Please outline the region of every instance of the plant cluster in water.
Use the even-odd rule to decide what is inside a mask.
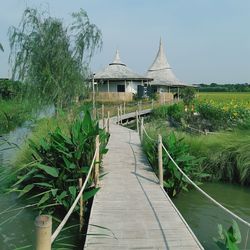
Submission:
[[[190,155],[189,150],[189,146],[181,139],[177,139],[173,132],[167,137],[163,137],[163,143],[166,148],[170,154],[182,170],[194,181],[199,185],[201,179],[208,177],[199,166],[202,159]],[[181,190],[188,190],[190,183],[186,179],[179,171],[163,150],[163,171],[164,187],[168,194],[172,197],[176,196]],[[157,152],[157,143],[154,144],[145,137],[144,136],[143,146],[149,160],[154,169],[158,174],[157,161],[158,163]]]
[[[238,246],[241,242],[241,234],[237,223],[233,219],[233,223],[232,226],[230,226],[228,230],[225,230],[221,224],[218,225],[218,230],[219,238],[214,238],[214,240],[219,248],[223,250],[239,250],[239,248]]]
[[[53,213],[56,208],[63,208],[67,211],[75,199],[79,191],[78,181],[81,177],[84,182],[94,155],[95,147],[95,139],[97,135],[100,135],[101,146],[100,150],[101,154],[106,153],[105,144],[107,139],[107,135],[104,130],[100,129],[97,121],[91,119],[90,111],[85,111],[82,119],[80,118],[76,119],[70,128],[68,135],[64,133],[58,128],[49,134],[47,138],[42,139],[39,144],[35,144],[31,140],[29,144],[32,151],[33,161],[20,170],[18,180],[13,186],[13,191],[19,193],[19,197],[24,196],[36,203],[39,209],[47,213]],[[93,187],[93,180],[91,177],[83,196],[85,201],[92,197],[99,190]]]

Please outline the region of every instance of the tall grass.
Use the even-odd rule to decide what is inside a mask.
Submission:
[[[158,134],[162,134],[164,136],[168,136],[172,130],[174,131],[178,139],[183,138],[184,142],[189,146],[189,153],[198,158],[202,157],[203,159],[200,167],[207,173],[211,174],[211,179],[221,181],[236,183],[243,185],[250,185],[250,121],[248,120],[243,124],[231,131],[216,133],[218,134],[200,135],[189,134],[179,130],[168,127],[165,121],[160,119],[152,121],[145,126],[150,135],[156,139]]]
[[[11,165],[18,168],[23,166],[27,164],[32,161],[32,152],[29,147],[28,142],[28,140],[32,140],[35,144],[39,144],[39,142],[43,139],[41,138],[47,137],[50,132],[54,131],[57,127],[61,129],[64,133],[68,134],[68,129],[71,122],[71,118],[65,113],[60,112],[57,116],[55,116],[48,118],[44,118],[38,121],[37,122],[33,129],[31,133],[23,144],[20,148],[16,155],[12,160]]]
[[[32,117],[32,111],[34,107],[34,105],[30,103],[26,100],[22,100],[16,99],[6,100],[0,99],[0,134],[6,133],[20,125],[24,122]]]

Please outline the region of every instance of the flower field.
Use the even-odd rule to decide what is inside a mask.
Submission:
[[[237,124],[242,122],[250,117],[250,93],[236,93],[225,92],[223,93],[199,93],[198,96],[195,107],[197,112],[198,111],[202,119],[209,120],[213,128],[219,128],[226,127]]]
[[[250,109],[250,92],[208,92],[204,92],[202,93],[198,93],[197,96],[199,101],[203,101],[215,103],[219,104],[234,105],[239,105]]]

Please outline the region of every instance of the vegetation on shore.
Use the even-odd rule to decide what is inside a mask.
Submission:
[[[40,138],[38,143],[29,139],[29,149],[32,159],[19,167],[15,174],[18,175],[18,180],[12,186],[12,192],[18,192],[20,198],[24,196],[36,204],[40,210],[44,210],[48,213],[52,213],[58,208],[63,207],[66,211],[70,207],[77,195],[79,190],[78,183],[78,178],[85,178],[87,174],[94,154],[95,142],[95,137],[100,134],[101,146],[101,154],[105,153],[105,143],[108,137],[103,130],[99,128],[97,121],[91,119],[89,111],[85,111],[82,118],[78,118],[67,128],[65,132],[59,126],[48,133],[47,136]],[[91,187],[92,178],[84,194],[85,200],[91,198],[98,190]]]
[[[249,152],[250,132],[250,112],[248,106],[241,103],[236,104],[231,101],[220,104],[212,101],[208,103],[203,101],[195,101],[192,108],[180,103],[168,106],[163,106],[154,110],[150,122],[145,126],[152,137],[156,138],[157,134],[162,134],[169,138],[170,133],[174,133],[177,139],[182,141],[187,145],[188,149],[187,153],[192,155],[197,159],[202,159],[199,165],[203,172],[209,174],[206,178],[212,180],[217,180],[246,185],[250,185],[250,156]],[[208,131],[216,131],[216,133],[205,135]]]

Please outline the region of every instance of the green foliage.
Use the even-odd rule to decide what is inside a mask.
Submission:
[[[21,83],[21,82],[9,80],[7,79],[3,79],[1,80],[0,81],[0,99],[8,100],[10,99],[22,97],[22,96],[26,89],[24,84]]]
[[[163,143],[172,157],[181,169],[194,181],[198,181],[207,176],[206,174],[201,172],[199,165],[201,161],[201,158],[196,158],[189,153],[189,146],[183,142],[183,139],[177,139],[174,133],[172,131],[168,137],[163,139]],[[173,163],[165,153],[163,153],[164,187],[169,195],[173,197],[178,194],[182,190],[188,190],[190,183],[186,179],[179,171]]]
[[[185,113],[184,110],[183,104],[179,103],[180,104],[174,104],[168,107],[167,113],[168,117],[169,120],[174,123],[177,122],[177,123],[181,123],[183,118],[184,118]]]
[[[181,97],[185,105],[189,105],[194,102],[196,92],[195,88],[189,87],[185,88],[183,88],[181,92]]]
[[[32,111],[33,107],[27,100],[23,100],[23,101],[15,99],[6,101],[7,100],[1,100],[0,98],[0,135],[4,133],[6,133],[20,125],[28,119],[32,118]]]
[[[99,133],[101,142],[101,153],[106,153],[105,144],[107,136],[103,130],[99,129],[98,122],[92,120],[89,111],[85,111],[83,119],[77,118],[69,130],[68,135],[62,132],[61,128],[56,128],[55,131],[49,133],[48,138],[42,138],[38,144],[34,143],[31,139],[29,144],[32,151],[33,161],[20,170],[20,174],[17,182],[13,185],[14,191],[19,191],[19,197],[25,196],[35,200],[40,210],[45,210],[46,212],[53,213],[56,207],[63,207],[66,211],[70,207],[79,192],[78,179],[82,177],[84,182],[94,155],[95,138]],[[91,198],[98,190],[91,186],[93,180],[91,177],[84,194],[85,201]],[[55,206],[48,206],[53,203]]]
[[[152,114],[151,114],[153,118],[157,118],[156,119],[160,118],[165,119],[167,118],[168,106],[166,105],[162,105],[158,107],[153,109]]]
[[[228,230],[223,229],[223,227],[220,223],[218,226],[218,231],[219,237],[218,239],[214,238],[214,240],[219,248],[223,250],[239,250],[238,244],[242,243],[241,242],[241,234],[237,223],[233,219],[233,223]]]
[[[216,130],[231,127],[241,123],[250,116],[249,111],[248,109],[239,105],[234,105],[231,107],[223,105],[216,105],[215,103],[209,102],[200,102],[196,104],[196,108],[199,114],[199,120],[204,120],[206,123],[207,129],[212,130]]]
[[[208,177],[199,166],[203,158],[197,158],[193,156],[189,153],[189,146],[181,139],[176,138],[175,134],[172,132],[167,136],[163,136],[163,143],[166,148],[170,154],[182,170],[194,181],[198,184],[201,179]],[[181,190],[188,190],[190,184],[183,176],[169,158],[163,150],[163,169],[164,187],[168,194],[172,197],[176,196]],[[158,173],[157,162],[158,164],[157,151],[157,143],[153,143],[144,136],[143,147],[146,154],[148,158],[156,173]],[[150,134],[151,137],[156,138],[157,130],[152,130]]]
[[[239,129],[235,129],[231,132],[225,132],[221,131],[219,134],[201,135],[190,135],[186,133],[180,132],[176,132],[178,138],[184,138],[185,143],[187,143],[190,147],[190,153],[198,157],[203,157],[204,159],[201,164],[205,171],[209,173],[214,180],[218,181],[222,181],[241,184],[242,185],[250,185],[250,153],[248,149],[250,145],[250,140],[249,125],[246,124],[245,126],[241,126]]]
[[[72,14],[73,21],[71,25],[65,27],[60,19],[50,17],[47,11],[40,13],[35,9],[26,8],[18,29],[13,26],[10,30],[10,39],[11,53],[10,60],[13,65],[13,78],[28,82],[29,86],[30,96],[34,96],[40,102],[45,103],[52,102],[58,109],[66,106],[74,101],[76,96],[78,96],[84,92],[84,82],[86,78],[87,68],[90,59],[96,49],[101,47],[101,32],[94,24],[90,23],[87,13],[83,10]]]
[[[250,86],[248,83],[238,84],[237,83],[235,84],[229,83],[231,84],[222,84],[213,83],[209,84],[199,84],[199,86],[198,87],[200,92],[228,92],[226,93],[233,92],[249,92],[250,90]]]

